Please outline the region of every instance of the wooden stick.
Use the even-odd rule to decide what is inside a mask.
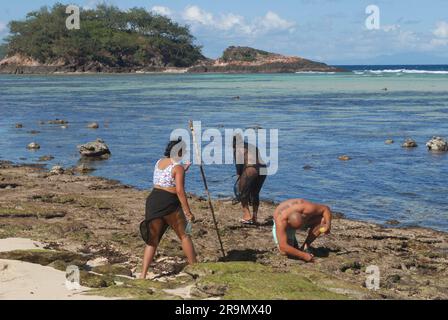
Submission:
[[[201,173],[205,189],[208,199],[208,201],[212,216],[215,228],[220,246],[221,252],[223,257],[225,257],[225,252],[219,231],[214,209],[212,202],[210,193],[209,191],[204,169],[200,155],[199,147],[197,143],[195,134],[194,130],[193,121],[190,121],[189,125],[191,130],[193,139],[193,143],[195,147],[196,154],[196,158],[198,159]]]

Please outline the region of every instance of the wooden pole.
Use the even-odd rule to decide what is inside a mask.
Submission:
[[[210,193],[209,191],[207,182],[205,172],[200,155],[200,152],[199,147],[197,143],[193,124],[193,120],[189,122],[190,129],[192,133],[194,147],[196,152],[196,158],[198,159],[199,163],[200,170],[202,177],[205,189],[208,199],[208,201],[212,216],[215,228],[220,246],[221,254],[222,252],[222,257],[225,257],[225,252],[219,231],[214,209],[212,202]]]

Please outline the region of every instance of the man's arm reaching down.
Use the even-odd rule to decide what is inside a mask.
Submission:
[[[313,257],[311,254],[302,251],[297,249],[294,247],[288,244],[286,232],[286,229],[281,228],[277,225],[276,229],[280,252],[287,255],[296,257],[307,262],[308,262],[312,261]]]

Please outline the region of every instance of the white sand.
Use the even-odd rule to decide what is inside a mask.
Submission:
[[[0,252],[5,252],[17,250],[21,250],[40,249],[44,248],[44,244],[43,244],[39,242],[28,239],[20,238],[8,238],[6,239],[0,239]]]
[[[103,297],[83,295],[81,295],[90,289],[83,287],[75,291],[68,290],[65,284],[66,280],[66,276],[65,272],[48,267],[20,261],[8,260],[0,260],[0,299],[3,300],[93,300],[107,299]],[[28,239],[12,238],[7,239],[0,239],[0,252],[4,252],[16,250],[25,250],[43,248],[43,244]]]

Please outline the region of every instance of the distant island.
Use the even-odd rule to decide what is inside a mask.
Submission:
[[[10,34],[0,49],[0,73],[7,74],[93,73],[149,73],[156,72],[189,73],[283,73],[306,72],[339,72],[344,70],[298,57],[290,57],[251,48],[231,46],[225,50],[221,58],[215,60],[206,58],[202,53],[202,47],[195,44],[195,38],[191,33],[188,26],[183,26],[166,17],[149,12],[142,8],[134,8],[123,12],[116,7],[102,4],[95,9],[82,10],[81,30],[69,30],[65,28],[66,6],[62,4],[57,4],[50,8],[44,7],[37,11],[28,13],[25,20],[9,22]]]

